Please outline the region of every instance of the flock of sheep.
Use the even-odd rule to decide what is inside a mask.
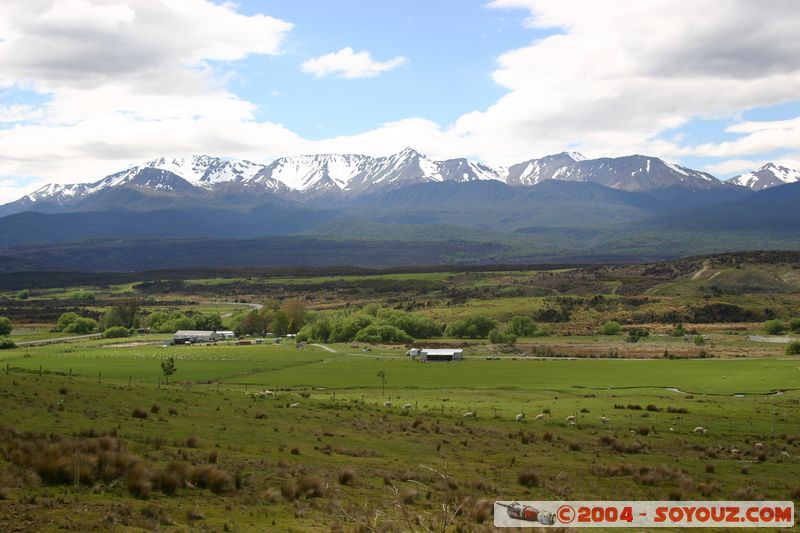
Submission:
[[[275,395],[274,391],[268,390],[264,390],[253,393],[253,398],[261,398],[259,399],[274,397]],[[564,424],[571,425],[577,425],[577,417],[574,415],[569,415],[564,419]],[[708,434],[708,429],[702,426],[698,426],[693,429],[694,434]],[[477,413],[473,410],[463,413],[463,418],[477,418]],[[517,413],[514,418],[516,422],[525,422],[525,417],[524,413]],[[603,424],[607,424],[611,422],[610,418],[601,415],[598,420]],[[407,403],[402,406],[402,411],[406,412],[412,409],[415,405]],[[545,413],[539,413],[534,418],[535,422],[545,419]],[[383,407],[388,409],[393,407],[392,401],[385,401]],[[764,444],[759,442],[754,445],[757,450],[764,450]],[[296,402],[289,405],[290,408],[300,408],[300,403]],[[732,449],[730,453],[737,453],[739,450]],[[669,431],[675,431],[670,426]]]

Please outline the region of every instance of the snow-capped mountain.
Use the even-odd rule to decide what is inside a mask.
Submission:
[[[348,154],[305,155],[279,158],[266,165],[243,160],[225,159],[202,155],[187,157],[163,157],[110,175],[96,182],[63,185],[51,184],[0,208],[0,216],[27,210],[56,211],[78,205],[86,209],[87,198],[100,192],[126,188],[148,194],[180,196],[187,193],[218,198],[233,191],[256,195],[268,193],[297,199],[312,198],[322,195],[355,196],[427,182],[465,182],[485,180],[496,180],[514,186],[532,186],[547,180],[592,182],[616,189],[639,191],[673,187],[689,190],[708,189],[727,186],[709,174],[668,163],[658,158],[639,155],[614,158],[586,159],[576,152],[566,152],[527,161],[505,168],[495,167],[461,158],[438,161],[407,147],[398,153],[382,157]],[[778,175],[797,180],[798,174],[783,168]]]
[[[672,164],[655,157],[636,155],[613,158],[585,159],[582,155],[574,152],[562,153],[528,161],[509,167],[506,182],[513,185],[534,185],[548,179],[571,181],[594,182],[611,188],[632,191],[640,191],[672,187],[678,187],[690,189],[707,189],[724,186],[718,179],[709,174]]]
[[[768,163],[758,169],[731,178],[725,183],[746,187],[756,191],[789,183],[794,183],[800,181],[800,170],[793,169],[771,163]]]

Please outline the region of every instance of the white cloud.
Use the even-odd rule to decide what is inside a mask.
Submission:
[[[407,58],[400,56],[384,61],[375,61],[368,51],[355,52],[352,47],[346,47],[341,50],[310,59],[301,64],[301,70],[318,78],[333,75],[348,79],[375,77],[379,74],[399,67],[407,63]]]
[[[506,164],[571,148],[592,156],[644,153],[675,159],[691,155],[719,158],[718,173],[735,172],[748,161],[761,162],[771,152],[789,149],[800,154],[800,119],[769,122],[738,122],[728,129],[734,140],[692,145],[680,133],[681,126],[696,118],[734,118],[744,110],[798,100],[800,93],[800,13],[795,0],[756,2],[749,0],[494,0],[493,9],[527,9],[529,27],[553,33],[500,56],[493,77],[508,92],[488,108],[466,113],[449,126],[418,117],[388,123],[360,134],[313,141],[303,138],[283,125],[256,121],[254,105],[226,89],[226,63],[253,54],[278,54],[290,24],[269,17],[241,15],[232,4],[219,4],[206,0],[34,0],[25,2],[0,2],[0,87],[22,87],[49,96],[49,102],[31,109],[8,107],[0,109],[0,117],[22,116],[31,122],[0,128],[0,176],[31,176],[58,182],[85,181],[160,155],[202,153],[265,161],[277,156],[321,152],[356,152],[377,155],[399,150],[410,144],[434,157],[475,156],[491,163]],[[337,75],[344,78],[375,75],[404,63],[403,57],[378,62],[367,52],[348,48],[307,61],[301,68],[316,76]],[[0,201],[11,200],[34,187],[34,183],[17,188],[0,185]],[[782,161],[800,159],[793,154]]]
[[[758,168],[764,165],[767,162],[759,160],[737,159],[731,159],[704,166],[703,170],[717,176],[721,176],[726,177],[741,174]]]

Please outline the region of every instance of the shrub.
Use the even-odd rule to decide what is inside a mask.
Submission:
[[[0,337],[0,350],[5,349],[11,349],[16,348],[16,344],[11,339],[3,337]]]
[[[800,355],[800,341],[793,341],[788,343],[785,350],[786,355]]]
[[[628,331],[628,335],[624,341],[631,343],[636,343],[640,341],[640,340],[649,336],[649,331],[643,328],[633,328]]]
[[[601,330],[601,335],[618,335],[621,331],[621,327],[619,323],[615,321],[609,321],[602,325]]]
[[[515,344],[517,337],[512,333],[503,333],[500,329],[495,328],[490,331],[488,335],[488,339],[491,343],[496,344]]]
[[[354,482],[355,478],[355,471],[350,468],[345,468],[339,472],[338,476],[338,480],[341,485],[350,485]]]
[[[103,334],[104,338],[122,338],[130,336],[130,331],[126,328],[119,326],[113,326],[105,330]]]
[[[794,332],[796,333],[800,333],[800,318],[794,318],[789,321],[789,329]]]
[[[536,334],[537,327],[534,321],[530,317],[519,315],[515,315],[511,320],[508,327],[508,332],[519,337],[529,337]]]
[[[698,334],[693,337],[693,343],[698,346],[701,346],[705,344],[705,338],[701,335]]]
[[[786,326],[784,322],[780,320],[769,320],[765,322],[764,327],[766,332],[771,335],[779,335],[784,333],[786,329]]]
[[[18,292],[16,296],[18,300],[27,300],[30,296],[30,291],[27,289],[23,289]]]
[[[528,488],[539,487],[539,479],[537,474],[533,470],[527,469],[522,471],[518,475],[517,480],[519,484]]]
[[[497,328],[497,322],[489,317],[478,315],[465,318],[461,320],[451,323],[446,329],[445,334],[447,337],[460,338],[486,338],[491,330]]]
[[[97,329],[98,323],[94,320],[90,318],[78,317],[71,322],[64,330],[66,333],[83,334],[88,334]]]
[[[6,317],[0,317],[0,336],[10,335],[13,329],[12,321]]]

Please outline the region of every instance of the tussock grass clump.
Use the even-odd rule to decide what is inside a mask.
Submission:
[[[704,468],[706,473],[715,473],[716,467],[715,469],[715,465],[711,464],[706,464]]]
[[[709,497],[718,490],[717,484],[713,483],[706,483],[704,482],[697,485],[697,490],[701,495],[705,497]]]
[[[352,485],[355,479],[356,475],[355,471],[351,468],[345,468],[338,473],[338,480],[341,485]]]
[[[551,432],[548,431],[544,433],[542,437],[543,441],[548,442],[552,442],[554,436],[553,435]]]
[[[186,438],[185,443],[184,443],[186,447],[191,448],[198,448],[199,446],[199,441],[197,437],[195,436],[190,436]]]
[[[153,404],[150,409],[150,413],[154,414],[158,414],[160,411],[160,406],[156,404]]]
[[[107,436],[96,438],[73,439],[63,438],[46,438],[34,436],[28,436],[13,439],[7,442],[5,456],[8,461],[37,475],[45,485],[59,485],[79,483],[89,485],[99,480],[110,482],[126,476],[127,472],[138,459],[135,455],[128,453],[121,442],[113,437]]]
[[[568,446],[569,451],[574,452],[579,452],[583,449],[582,448],[581,444],[578,442],[570,442],[569,441]]]
[[[629,464],[622,464],[618,465],[605,465],[607,466],[599,465],[592,465],[591,470],[592,474],[599,477],[605,477],[628,476],[634,474],[635,470],[634,466]]]
[[[322,479],[315,476],[303,476],[299,478],[298,483],[301,495],[306,498],[313,498],[322,497],[324,494],[326,489],[326,485]]]
[[[790,495],[790,498],[795,501],[800,501],[800,486],[798,486],[793,489]]]
[[[648,436],[650,432],[650,428],[649,428],[645,426],[641,426],[637,429],[637,433],[641,436]]]
[[[479,499],[474,503],[470,512],[470,516],[473,521],[478,524],[482,524],[489,521],[493,515],[494,505],[492,501],[485,499]]]
[[[215,449],[209,453],[208,459],[208,463],[212,464],[216,464],[218,459],[218,453]]]
[[[148,415],[147,411],[141,408],[134,408],[131,415],[134,418],[143,419],[147,419]]]
[[[177,493],[177,490],[185,486],[186,476],[186,468],[183,464],[174,462],[167,465],[153,476],[152,480],[154,488],[167,495],[173,495]]]
[[[300,494],[300,490],[298,482],[293,478],[289,478],[282,483],[280,487],[280,491],[284,498],[288,501],[292,501],[296,499]]]
[[[400,492],[399,496],[401,503],[406,505],[410,505],[414,504],[416,499],[419,495],[418,491],[414,489],[408,488]]]
[[[136,463],[129,469],[126,480],[126,486],[131,495],[137,498],[143,499],[147,499],[150,495],[152,484],[150,477],[150,473],[143,463]]]
[[[600,444],[611,448],[619,453],[634,454],[640,453],[644,450],[646,446],[638,440],[637,441],[629,442],[621,440],[609,435],[602,435],[599,439]]]
[[[255,419],[264,419],[268,416],[264,413],[259,411],[255,413]]]
[[[662,409],[658,406],[654,404],[649,404],[646,406],[646,410],[652,412],[660,412]]]
[[[173,407],[169,407],[168,411],[169,415],[173,416],[177,416],[178,415],[178,411],[177,408]]]
[[[689,410],[687,408],[679,407],[674,407],[670,406],[667,408],[667,412],[677,414],[689,414]]]
[[[740,488],[735,491],[732,496],[732,499],[736,500],[753,501],[764,500],[764,495],[754,487],[752,485],[748,485]]]
[[[200,488],[207,488],[216,494],[220,494],[229,491],[233,485],[232,477],[223,469],[213,465],[206,464],[194,467],[189,473],[189,480],[196,486]]]
[[[528,488],[539,487],[539,477],[533,470],[529,469],[525,469],[518,474],[517,480],[519,484]]]

